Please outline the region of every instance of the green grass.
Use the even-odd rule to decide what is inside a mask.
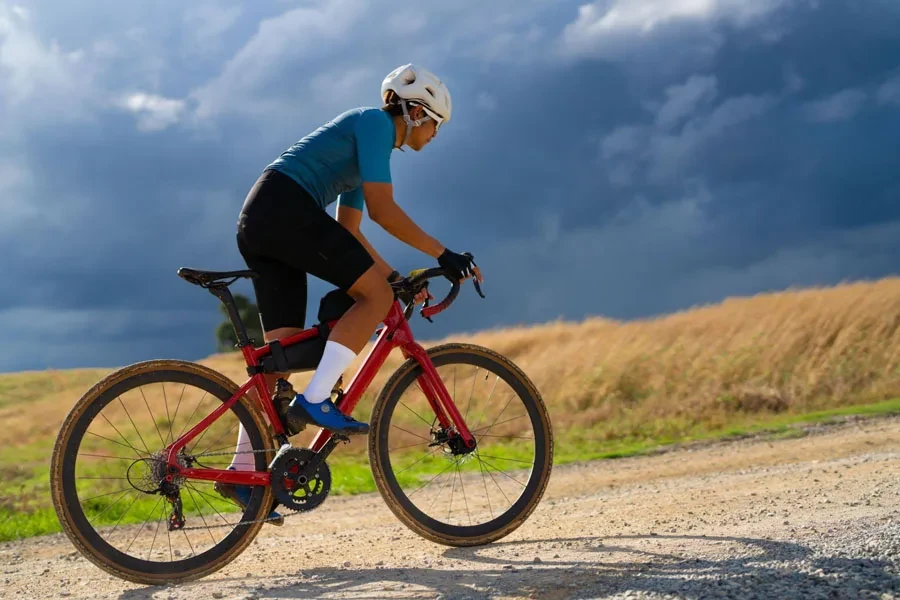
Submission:
[[[732,422],[722,427],[709,429],[673,421],[649,424],[646,435],[638,438],[599,440],[591,430],[572,429],[556,436],[554,464],[559,465],[579,461],[611,459],[653,453],[668,446],[764,434],[769,439],[785,439],[804,435],[802,425],[828,423],[850,416],[871,417],[900,414],[900,398],[882,402],[797,414],[736,416]],[[3,449],[0,453],[0,542],[61,531],[49,497],[49,450],[53,440],[42,440],[23,447]],[[374,492],[375,488],[367,455],[359,450],[342,454],[339,446],[329,461],[332,477],[332,495],[344,495]],[[198,508],[207,515],[214,509],[224,512],[232,506],[215,498],[210,486],[199,486],[210,496],[184,495],[185,513],[196,513]],[[401,475],[401,484],[411,485],[439,472],[448,462],[438,456],[416,464]],[[122,505],[114,505],[116,494],[91,501],[96,513],[106,511],[98,521],[110,524],[116,523],[125,512]],[[529,449],[513,442],[491,445],[490,452],[497,460],[526,458]],[[140,499],[136,506],[151,510],[159,500],[158,495]],[[478,470],[477,462],[473,461],[462,466],[462,470]],[[136,520],[124,514],[123,524]]]

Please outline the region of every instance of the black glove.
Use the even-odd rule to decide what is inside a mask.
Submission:
[[[473,267],[476,266],[474,262],[472,254],[468,253],[460,254],[451,251],[445,247],[444,251],[438,258],[438,262],[441,267],[446,270],[448,276],[455,281],[460,281],[466,277],[474,275]]]

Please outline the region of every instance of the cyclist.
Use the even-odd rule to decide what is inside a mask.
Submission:
[[[381,84],[382,107],[359,107],[342,113],[295,143],[265,168],[246,198],[238,219],[237,246],[248,267],[260,275],[252,281],[266,342],[283,338],[304,329],[308,273],[326,281],[347,292],[355,302],[332,328],[319,364],[305,390],[291,401],[287,415],[288,425],[311,424],[341,434],[367,434],[369,425],[343,414],[329,398],[334,385],[368,341],[394,301],[390,283],[401,277],[374,249],[359,229],[364,206],[372,220],[398,239],[431,256],[456,280],[483,277],[470,256],[453,252],[419,228],[394,201],[390,165],[391,150],[405,146],[420,152],[451,117],[451,96],[445,84],[430,71],[410,63],[392,70]],[[246,505],[250,488],[216,484],[220,493]],[[254,469],[253,454],[236,454],[231,469]],[[249,439],[241,426],[237,451],[250,448]],[[271,374],[266,376],[270,389],[278,378],[288,374]],[[336,220],[325,209],[336,201]],[[417,295],[416,303],[431,295],[426,292]]]

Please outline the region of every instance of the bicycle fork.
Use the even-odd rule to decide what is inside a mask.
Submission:
[[[476,441],[437,372],[426,350],[415,341],[410,327],[396,301],[384,321],[385,326],[381,331],[362,367],[356,374],[336,406],[345,414],[351,414],[361,396],[394,348],[401,348],[404,358],[416,360],[424,373],[418,377],[418,382],[430,405],[443,431],[448,433],[451,438],[458,437],[463,443],[466,453],[475,449]],[[310,445],[310,449],[317,452],[323,448],[331,436],[327,430],[320,430]]]

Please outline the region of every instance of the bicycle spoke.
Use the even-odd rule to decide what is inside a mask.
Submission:
[[[174,557],[172,548],[171,537],[171,532],[167,526],[166,530],[169,550],[170,554],[170,562],[174,562]],[[165,511],[165,507],[163,507],[163,519],[167,519],[166,513]]]
[[[473,436],[476,432],[488,431],[492,428],[499,425],[523,418],[527,418],[529,416],[527,415],[522,415],[505,420],[498,423],[494,423],[486,427],[474,430],[472,432]],[[531,438],[524,438],[527,439],[534,439],[533,437]],[[496,437],[503,437],[501,436],[493,436]],[[480,435],[486,435],[485,433]]]
[[[220,442],[225,436],[234,431],[235,427],[241,424],[240,419],[235,419],[235,423],[224,433],[218,437],[216,439],[210,446],[214,446]],[[199,456],[202,456],[208,452],[215,452],[215,450],[211,450],[207,449],[200,453]],[[200,445],[200,440],[197,440],[197,444],[194,444],[194,448]],[[204,436],[210,428],[206,428],[203,432]],[[199,439],[203,439],[202,434]],[[193,449],[191,451],[193,454]]]
[[[453,393],[452,398],[455,402],[456,394],[456,365],[454,365],[453,372]]]
[[[191,555],[196,555],[196,551],[194,550],[193,545],[192,545],[185,529],[181,529],[186,541],[187,541],[188,545],[191,549]]]
[[[150,519],[150,515],[138,529],[134,537],[125,550],[126,554],[129,551],[134,542],[143,530],[144,527]],[[151,515],[155,511],[159,504],[164,498],[160,497],[157,502],[154,506],[153,510],[151,510]]]
[[[186,388],[186,384],[183,384],[182,392],[181,392],[178,403],[173,417],[170,423],[169,431],[167,439],[170,443],[174,441],[173,434],[173,430],[184,394]]]
[[[394,473],[399,474],[409,469],[413,466],[426,459],[433,456],[437,452],[440,450],[440,447],[436,446],[419,459],[414,462],[403,469]]]
[[[452,462],[430,480],[415,490],[411,493],[406,496],[412,498],[410,497],[428,485],[438,477],[449,469],[455,465]]]
[[[472,524],[471,516],[468,505],[466,495],[465,495],[463,479],[457,464],[457,475],[459,475],[461,492],[464,500],[464,504],[466,508],[467,515],[469,519],[469,524]]]
[[[203,522],[206,527],[211,539],[214,546],[215,546],[216,542],[211,530],[194,496],[190,489],[186,487],[186,489],[191,498],[193,503]]]
[[[486,471],[509,504],[511,505],[512,503],[507,496],[502,488],[496,480],[496,479],[490,471],[490,470],[485,468],[485,472]],[[484,464],[484,463],[476,454],[476,457],[479,461],[479,463]]]
[[[120,404],[128,417],[129,420],[134,428],[146,450],[148,455],[152,454],[149,449],[149,446],[147,445],[140,432],[137,428],[129,412],[125,406],[120,395],[118,398]]]
[[[172,422],[168,407],[166,391],[165,390],[165,383],[161,382],[167,418],[168,425],[171,433]],[[166,440],[162,442],[164,447],[167,445],[168,435],[167,433]]]
[[[228,430],[220,435],[216,440],[208,446],[213,446],[219,443],[224,436],[234,431],[234,430],[240,423],[239,419],[236,419],[236,423]],[[211,430],[211,426],[205,429],[196,443],[192,446],[191,453],[194,454],[194,450],[198,447],[200,442],[203,438],[207,432]],[[203,452],[207,452],[210,450],[206,450]]]
[[[143,454],[148,455],[150,454],[143,452],[136,448],[128,442],[127,438],[112,424],[101,410],[100,416],[104,418],[109,425],[117,432],[126,444],[125,445],[135,451],[139,455]],[[103,437],[89,431],[85,433],[90,433],[99,437]],[[119,443],[112,440],[107,439],[109,438],[102,438],[112,442]]]
[[[504,476],[517,483],[524,488],[527,485],[520,482],[516,479],[509,475],[509,474],[493,465],[489,462],[482,459],[481,456],[478,456],[478,460],[482,462],[487,466],[492,467],[498,473]]]
[[[504,406],[504,407],[497,416],[491,424],[487,428],[487,430],[489,430],[493,427],[494,427],[497,421],[512,401],[514,397],[515,396],[511,396],[510,398]]]
[[[225,523],[229,525],[234,525],[225,518],[211,502],[206,498],[207,496],[226,501],[239,508],[241,507],[228,499],[222,497],[218,498],[212,496],[204,492],[193,486],[190,482],[186,482],[186,486],[201,495],[204,500],[216,513]]]
[[[130,488],[123,491],[121,495],[117,498],[115,502],[109,505],[102,511],[91,519],[88,520],[89,524],[93,526],[93,523],[109,510],[111,508],[116,505],[130,492],[138,492],[134,488]]]
[[[470,428],[470,432],[474,433],[474,429],[477,428],[477,424],[480,424],[487,410],[490,405],[490,400],[493,394],[500,379],[500,375],[496,375],[495,380],[488,397],[483,408],[480,416],[476,423],[476,428]]]
[[[389,452],[397,450],[409,448],[414,447],[418,447],[424,445],[421,443],[414,443],[416,444],[412,444],[390,448],[388,450]],[[429,442],[431,441],[429,440],[425,440]]]
[[[128,491],[128,490],[132,490],[135,488],[126,488],[102,494],[88,498],[82,499],[82,502],[86,502],[90,500],[115,494]]]
[[[126,510],[120,517],[114,526],[110,534],[114,533],[117,528],[124,518],[130,511],[134,504],[141,496],[135,496],[131,503]]]
[[[470,396],[468,400],[464,417],[464,421],[467,420],[467,417],[474,393],[474,389],[477,379],[478,367],[476,367],[475,372],[473,376],[473,382],[472,387],[470,391]]]
[[[392,424],[391,423],[391,427],[399,430],[409,434],[420,439],[424,440],[430,444],[432,440],[416,434],[411,432],[396,425]]]
[[[494,514],[492,508],[486,482],[485,474],[483,464],[479,461],[479,470],[481,474],[484,485],[485,495],[491,515],[492,520],[494,518]]]
[[[411,409],[404,403],[399,403],[401,404],[427,425],[430,429],[432,426],[433,422],[431,422],[431,423],[417,413]]]
[[[126,460],[134,462],[136,459],[129,457],[124,457],[104,455],[100,455],[83,453],[80,453],[76,456],[83,456],[99,458],[112,459]]]
[[[527,460],[509,458],[494,456],[479,453],[479,456],[486,458],[490,458],[498,460],[503,460],[507,461],[518,462],[528,464],[532,464],[532,461],[525,461]]]
[[[450,498],[448,507],[447,520],[450,521],[450,514],[452,510],[452,503],[455,486],[455,477],[451,477],[451,482]],[[459,467],[457,462],[455,464],[456,470],[456,474],[458,474]]]
[[[158,434],[162,447],[167,446],[163,438],[150,408],[147,400],[141,387],[140,392],[151,419]]]
[[[441,495],[442,490],[446,487],[446,483],[447,483],[451,480],[447,480],[449,481],[442,483],[440,487],[429,505],[427,510],[431,510],[431,509],[438,498],[440,498],[442,494]]]
[[[511,436],[495,434],[480,434],[481,437],[494,437],[508,439],[519,439],[526,440],[535,441],[535,437],[517,436]],[[477,432],[472,432],[473,436]],[[521,418],[520,416],[515,419]]]
[[[147,558],[148,562],[152,557],[152,552],[155,541],[158,534],[160,523],[161,525],[161,519],[157,519],[157,526],[154,535],[153,539],[152,539],[150,548],[148,552]],[[163,510],[163,515],[165,514]]]
[[[179,434],[177,439],[181,438],[187,430],[188,424],[190,424],[193,418],[206,396],[208,392],[204,392],[191,414],[188,418],[181,431]]]

